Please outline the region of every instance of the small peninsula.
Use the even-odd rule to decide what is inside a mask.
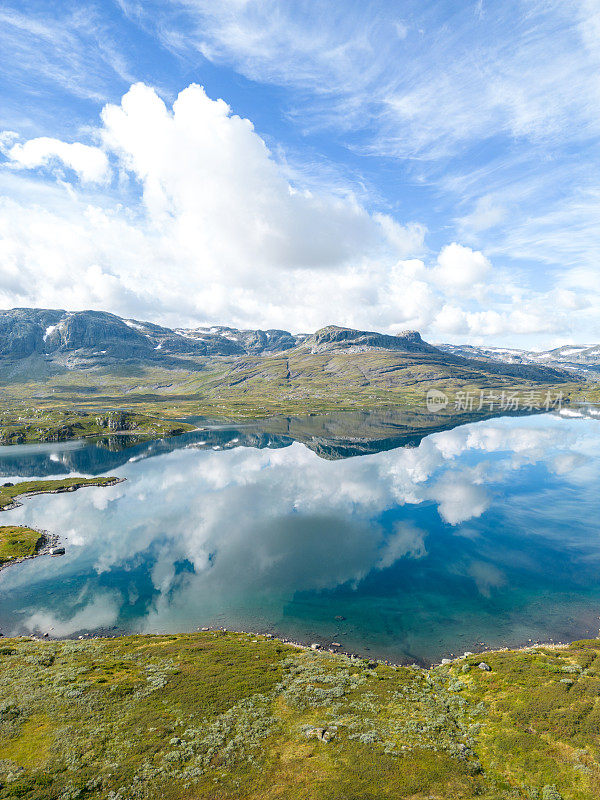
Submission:
[[[7,482],[0,486],[0,511],[5,511],[17,507],[22,504],[15,498],[26,497],[41,494],[71,492],[84,487],[91,486],[109,487],[121,482],[123,478],[99,476],[90,478],[75,477],[45,480],[23,481],[15,484]]]
[[[0,570],[22,561],[44,555],[53,555],[58,541],[58,535],[25,526],[0,526]],[[104,487],[113,486],[125,480],[121,478],[100,476],[92,478],[70,478],[50,480],[24,481],[14,484],[7,482],[0,486],[0,512],[16,508],[23,504],[16,498],[52,493],[72,492],[86,486],[99,486]]]
[[[44,545],[45,538],[43,533],[34,529],[24,526],[0,526],[0,570],[11,563],[33,557],[39,553],[40,547]]]

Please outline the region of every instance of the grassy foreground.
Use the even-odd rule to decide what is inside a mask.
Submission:
[[[40,532],[25,526],[0,526],[0,566],[17,559],[31,557],[36,553],[43,537]]]
[[[120,481],[120,478],[100,476],[91,478],[85,478],[77,477],[45,480],[23,481],[14,484],[6,483],[0,486],[0,511],[13,506],[19,496],[74,491],[85,486],[110,486]]]
[[[297,648],[256,634],[208,633],[51,642],[20,639],[5,640],[0,647],[0,798],[106,798],[110,800],[137,798],[209,798],[216,800],[259,798],[351,800],[385,798],[466,798],[550,800],[580,800],[600,797],[600,641],[577,642],[566,648],[542,647],[484,654],[489,672],[477,667],[483,656],[470,656],[436,668],[399,667]]]

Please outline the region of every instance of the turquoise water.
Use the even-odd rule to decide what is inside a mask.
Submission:
[[[0,625],[4,635],[47,632],[60,637],[90,632],[163,632],[189,630],[208,625],[281,634],[302,642],[341,643],[343,649],[395,660],[430,663],[448,655],[490,646],[517,645],[540,639],[558,641],[597,635],[600,615],[600,423],[594,418],[543,415],[481,421],[425,436],[418,444],[347,458],[331,458],[343,452],[320,437],[303,436],[309,447],[288,435],[246,428],[222,427],[169,440],[122,449],[122,443],[76,443],[0,448],[0,473],[7,479],[66,474],[115,474],[128,480],[116,487],[26,498],[22,507],[2,514],[0,524],[25,524],[59,533],[67,549],[65,557],[33,559],[0,572]],[[359,439],[363,441],[370,422],[362,418]],[[360,442],[343,453],[364,451]]]

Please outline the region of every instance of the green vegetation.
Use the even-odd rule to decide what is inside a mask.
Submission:
[[[0,486],[0,512],[8,507],[13,507],[17,497],[48,493],[56,493],[73,491],[86,486],[110,486],[120,481],[120,478],[99,476],[101,477],[85,478],[78,477],[44,480],[24,481],[14,484],[6,483]]]
[[[48,442],[79,438],[120,434],[134,437],[135,441],[152,438],[177,435],[194,428],[184,423],[161,420],[135,412],[119,410],[101,411],[94,413],[81,409],[65,408],[17,408],[5,410],[0,414],[0,444],[18,444],[28,442]]]
[[[36,553],[43,538],[41,533],[28,527],[18,526],[0,526],[0,566],[16,559],[24,558],[32,556]]]
[[[186,361],[187,368],[128,364],[58,371],[36,377],[34,369],[16,376],[0,376],[0,444],[56,440],[90,436],[109,436],[125,430],[129,436],[154,438],[179,434],[191,427],[176,420],[186,416],[203,416],[218,419],[257,419],[279,414],[288,415],[364,410],[395,406],[421,413],[425,408],[425,395],[432,386],[448,393],[451,411],[456,391],[480,390],[515,391],[561,392],[571,401],[600,399],[599,385],[567,382],[550,386],[528,379],[526,370],[518,378],[486,371],[484,363],[467,366],[448,363],[444,355],[377,350],[365,352],[333,352],[311,353],[299,348],[281,355],[199,358],[194,362]]]
[[[141,798],[239,800],[246,798],[373,800],[380,798],[484,798],[488,800],[591,800],[600,796],[600,641],[578,642],[563,648],[542,647],[484,654],[489,671],[478,668],[482,656],[470,656],[433,669],[396,667],[342,655],[302,650],[263,636],[220,632],[55,642],[20,639],[4,640],[0,648],[0,798],[109,798],[113,800]]]

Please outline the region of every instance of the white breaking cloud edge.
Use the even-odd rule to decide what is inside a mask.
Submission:
[[[580,140],[597,135],[600,125],[596,109],[599,91],[595,76],[600,56],[597,0],[569,0],[528,3],[525,8],[488,8],[478,15],[470,4],[455,7],[449,18],[443,6],[427,10],[420,4],[404,3],[401,17],[396,4],[367,4],[349,0],[343,4],[313,2],[310,14],[300,13],[294,4],[282,4],[274,0],[222,0],[173,0],[169,2],[120,0],[121,7],[134,23],[145,25],[169,50],[187,58],[198,52],[217,64],[227,63],[252,80],[298,89],[305,93],[294,99],[302,107],[305,124],[313,117],[315,126],[363,125],[367,108],[372,150],[388,155],[443,155],[456,151],[459,145],[500,133],[533,141]]]
[[[39,137],[27,141],[23,144],[17,143],[8,150],[7,155],[12,166],[29,169],[49,165],[57,161],[76,172],[82,182],[89,183],[105,183],[109,181],[111,173],[107,156],[100,148],[79,143],[66,143],[57,139],[46,137]]]
[[[478,337],[566,331],[567,311],[577,305],[576,291],[536,293],[509,284],[482,253],[453,241],[442,249],[432,267],[416,256],[424,254],[425,227],[415,220],[403,225],[389,215],[370,212],[350,193],[306,191],[291,184],[250,121],[235,115],[223,100],[211,100],[200,86],[192,84],[180,93],[170,110],[152,87],[135,83],[118,104],[104,106],[101,128],[95,133],[99,146],[40,137],[18,144],[11,132],[0,139],[9,166],[0,175],[7,188],[0,200],[0,307],[31,306],[108,309],[127,317],[143,317],[173,325],[220,322],[241,327],[283,327],[294,331],[311,330],[328,323],[391,331],[412,327],[436,337],[449,333]],[[99,195],[68,181],[58,170],[59,186],[29,179],[23,170],[56,167],[57,162],[75,171],[82,184],[104,184],[112,174],[120,176]],[[137,191],[141,195],[138,204],[126,205]]]

